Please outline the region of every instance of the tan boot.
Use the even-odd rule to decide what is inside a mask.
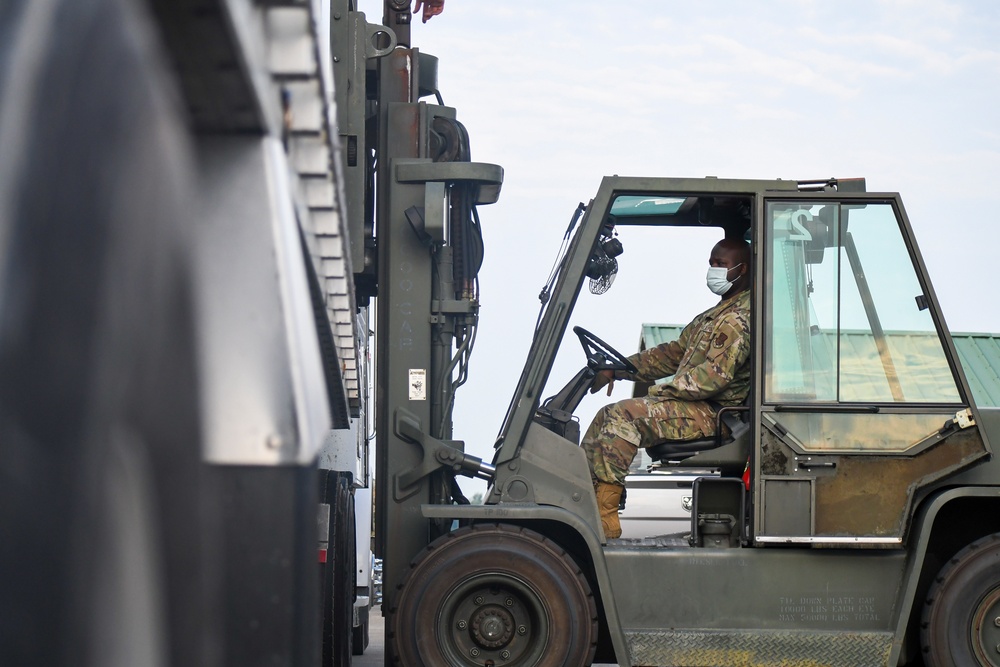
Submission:
[[[622,533],[618,513],[621,497],[624,487],[620,485],[601,482],[596,482],[595,491],[602,522],[603,531],[607,539],[620,537]]]

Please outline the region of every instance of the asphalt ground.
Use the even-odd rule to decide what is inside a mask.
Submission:
[[[384,624],[385,620],[380,609],[374,609],[370,616],[370,643],[363,656],[354,656],[351,667],[385,667]],[[615,667],[612,665],[595,665],[592,667]]]
[[[354,656],[351,667],[384,667],[385,663],[384,624],[385,620],[379,607],[371,610],[369,618],[369,627],[370,643],[362,656]]]

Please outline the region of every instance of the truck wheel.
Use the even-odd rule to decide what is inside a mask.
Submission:
[[[188,178],[196,168],[146,3],[117,0],[16,0],[0,3],[0,308],[0,471],[0,525],[4,526],[0,557],[0,652],[4,664],[62,666],[211,665],[209,616],[215,596],[203,559],[205,530],[196,339],[187,254],[192,195]]]
[[[596,648],[597,618],[595,599],[580,568],[561,547],[529,529],[503,524],[465,526],[436,540],[415,560],[401,586],[390,620],[390,638],[395,664],[410,667],[425,665],[480,666],[489,664],[540,667],[591,664]]]
[[[949,667],[955,665],[964,665],[986,667],[1000,667],[1000,539],[1000,532],[974,542],[959,552],[942,568],[928,594],[922,620],[922,645],[927,667]]]
[[[352,658],[353,621],[356,574],[356,560],[354,506],[351,475],[327,471],[330,489],[324,493],[331,506],[331,514],[329,542],[332,563],[328,564],[330,582],[325,593],[328,602],[325,606],[323,640],[323,666],[328,667],[350,667]]]

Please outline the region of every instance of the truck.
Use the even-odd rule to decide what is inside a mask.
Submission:
[[[368,645],[368,614],[375,605],[372,546],[371,394],[372,286],[364,286],[364,221],[370,159],[364,147],[370,100],[352,97],[379,59],[396,47],[396,32],[367,24],[352,2],[216,0],[14,0],[0,8],[0,298],[4,314],[2,425],[3,525],[0,662],[27,665],[217,665],[300,664],[346,665]]]

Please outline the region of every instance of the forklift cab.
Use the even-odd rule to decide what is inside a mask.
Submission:
[[[881,547],[903,544],[914,499],[927,485],[962,470],[988,454],[987,445],[978,427],[967,387],[917,250],[898,194],[866,194],[863,180],[813,182],[637,179],[607,178],[597,198],[589,204],[551,290],[552,298],[543,310],[535,342],[494,458],[499,467],[524,443],[527,425],[539,426],[579,444],[579,427],[572,415],[597,371],[620,367],[625,356],[588,331],[575,328],[587,356],[587,367],[555,396],[535,403],[523,418],[518,411],[538,392],[578,294],[610,249],[618,255],[628,227],[716,227],[720,237],[748,239],[753,253],[751,390],[745,405],[720,411],[716,437],[699,441],[659,443],[646,451],[664,465],[721,471],[723,477],[739,477],[749,461],[752,484],[748,495],[749,521],[741,528],[743,544],[789,543]],[[502,471],[494,488],[502,495]],[[622,271],[628,271],[627,255],[621,257]]]

